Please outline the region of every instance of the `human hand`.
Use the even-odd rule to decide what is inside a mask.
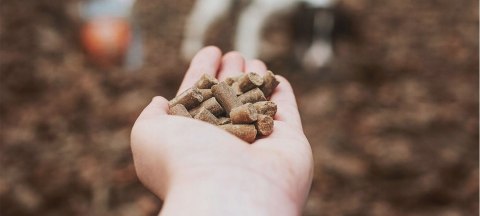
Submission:
[[[167,115],[168,102],[165,98],[157,96],[142,112],[135,123],[131,135],[131,144],[137,175],[144,185],[165,201],[160,215],[300,215],[311,185],[313,166],[312,152],[308,141],[303,133],[301,122],[292,88],[285,78],[277,76],[280,83],[270,99],[277,104],[278,111],[275,117],[274,129],[271,135],[261,138],[250,144],[213,125],[200,121],[183,117]],[[192,61],[178,92],[180,93],[191,86],[206,72],[220,80],[246,72],[254,71],[261,75],[265,74],[267,70],[265,64],[259,60],[247,61],[237,52],[231,52],[222,57],[221,51],[215,47],[207,47],[198,52]]]

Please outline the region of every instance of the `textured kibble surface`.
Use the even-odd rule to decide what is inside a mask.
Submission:
[[[211,124],[216,125],[243,140],[250,143],[254,142],[258,135],[267,136],[273,132],[274,124],[273,118],[277,110],[277,105],[273,102],[267,100],[279,83],[272,72],[268,71],[263,77],[254,72],[245,74],[235,77],[229,77],[224,81],[220,82],[212,76],[205,74],[190,88],[181,93],[176,97],[170,100],[170,107],[169,114],[187,117],[207,122]]]

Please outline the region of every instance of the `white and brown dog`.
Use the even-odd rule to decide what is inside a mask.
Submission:
[[[306,28],[311,28],[312,37],[307,48],[303,42],[304,47],[296,50],[302,50],[302,53],[297,52],[297,55],[305,66],[311,68],[318,68],[324,66],[331,58],[333,54],[331,42],[331,34],[333,26],[333,14],[331,9],[335,4],[337,0],[251,0],[250,4],[240,13],[239,22],[236,29],[234,44],[234,49],[239,51],[247,58],[259,58],[262,30],[270,16],[275,14],[292,10],[297,6],[302,3],[314,11],[311,17],[312,22],[305,22]],[[235,0],[197,0],[187,21],[184,40],[182,46],[182,54],[186,59],[190,59],[197,51],[203,47],[206,33],[210,26],[219,18],[227,12]],[[316,11],[321,11],[318,15]]]

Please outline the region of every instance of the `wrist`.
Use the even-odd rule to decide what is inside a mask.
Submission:
[[[303,206],[304,200],[291,195],[279,185],[264,177],[257,175],[246,175],[245,172],[216,172],[211,170],[201,176],[192,176],[183,180],[174,180],[175,184],[171,185],[166,194],[161,214],[162,216],[177,215],[280,215],[299,215]]]

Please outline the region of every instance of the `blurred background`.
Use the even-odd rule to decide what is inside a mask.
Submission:
[[[288,11],[274,11],[262,27],[258,57],[265,60],[270,70],[289,78],[296,93],[306,134],[313,148],[315,163],[315,177],[304,215],[370,215],[377,216],[416,215],[449,216],[478,215],[479,207],[479,105],[478,0],[441,1],[433,0],[384,1],[380,0],[340,0],[320,11],[304,3],[293,4]],[[162,203],[143,187],[136,178],[129,146],[129,131],[140,111],[156,95],[173,98],[188,65],[182,47],[188,21],[196,2],[192,0],[117,0],[122,3],[99,6],[76,0],[61,1],[47,0],[26,1],[2,0],[0,4],[0,215],[157,215]],[[205,44],[218,46],[225,52],[235,48],[236,27],[249,1],[235,1],[210,26],[203,39]],[[326,63],[313,66],[301,58],[309,46],[319,40],[328,43],[333,53]],[[319,11],[327,12],[327,17],[335,22],[317,22]]]

